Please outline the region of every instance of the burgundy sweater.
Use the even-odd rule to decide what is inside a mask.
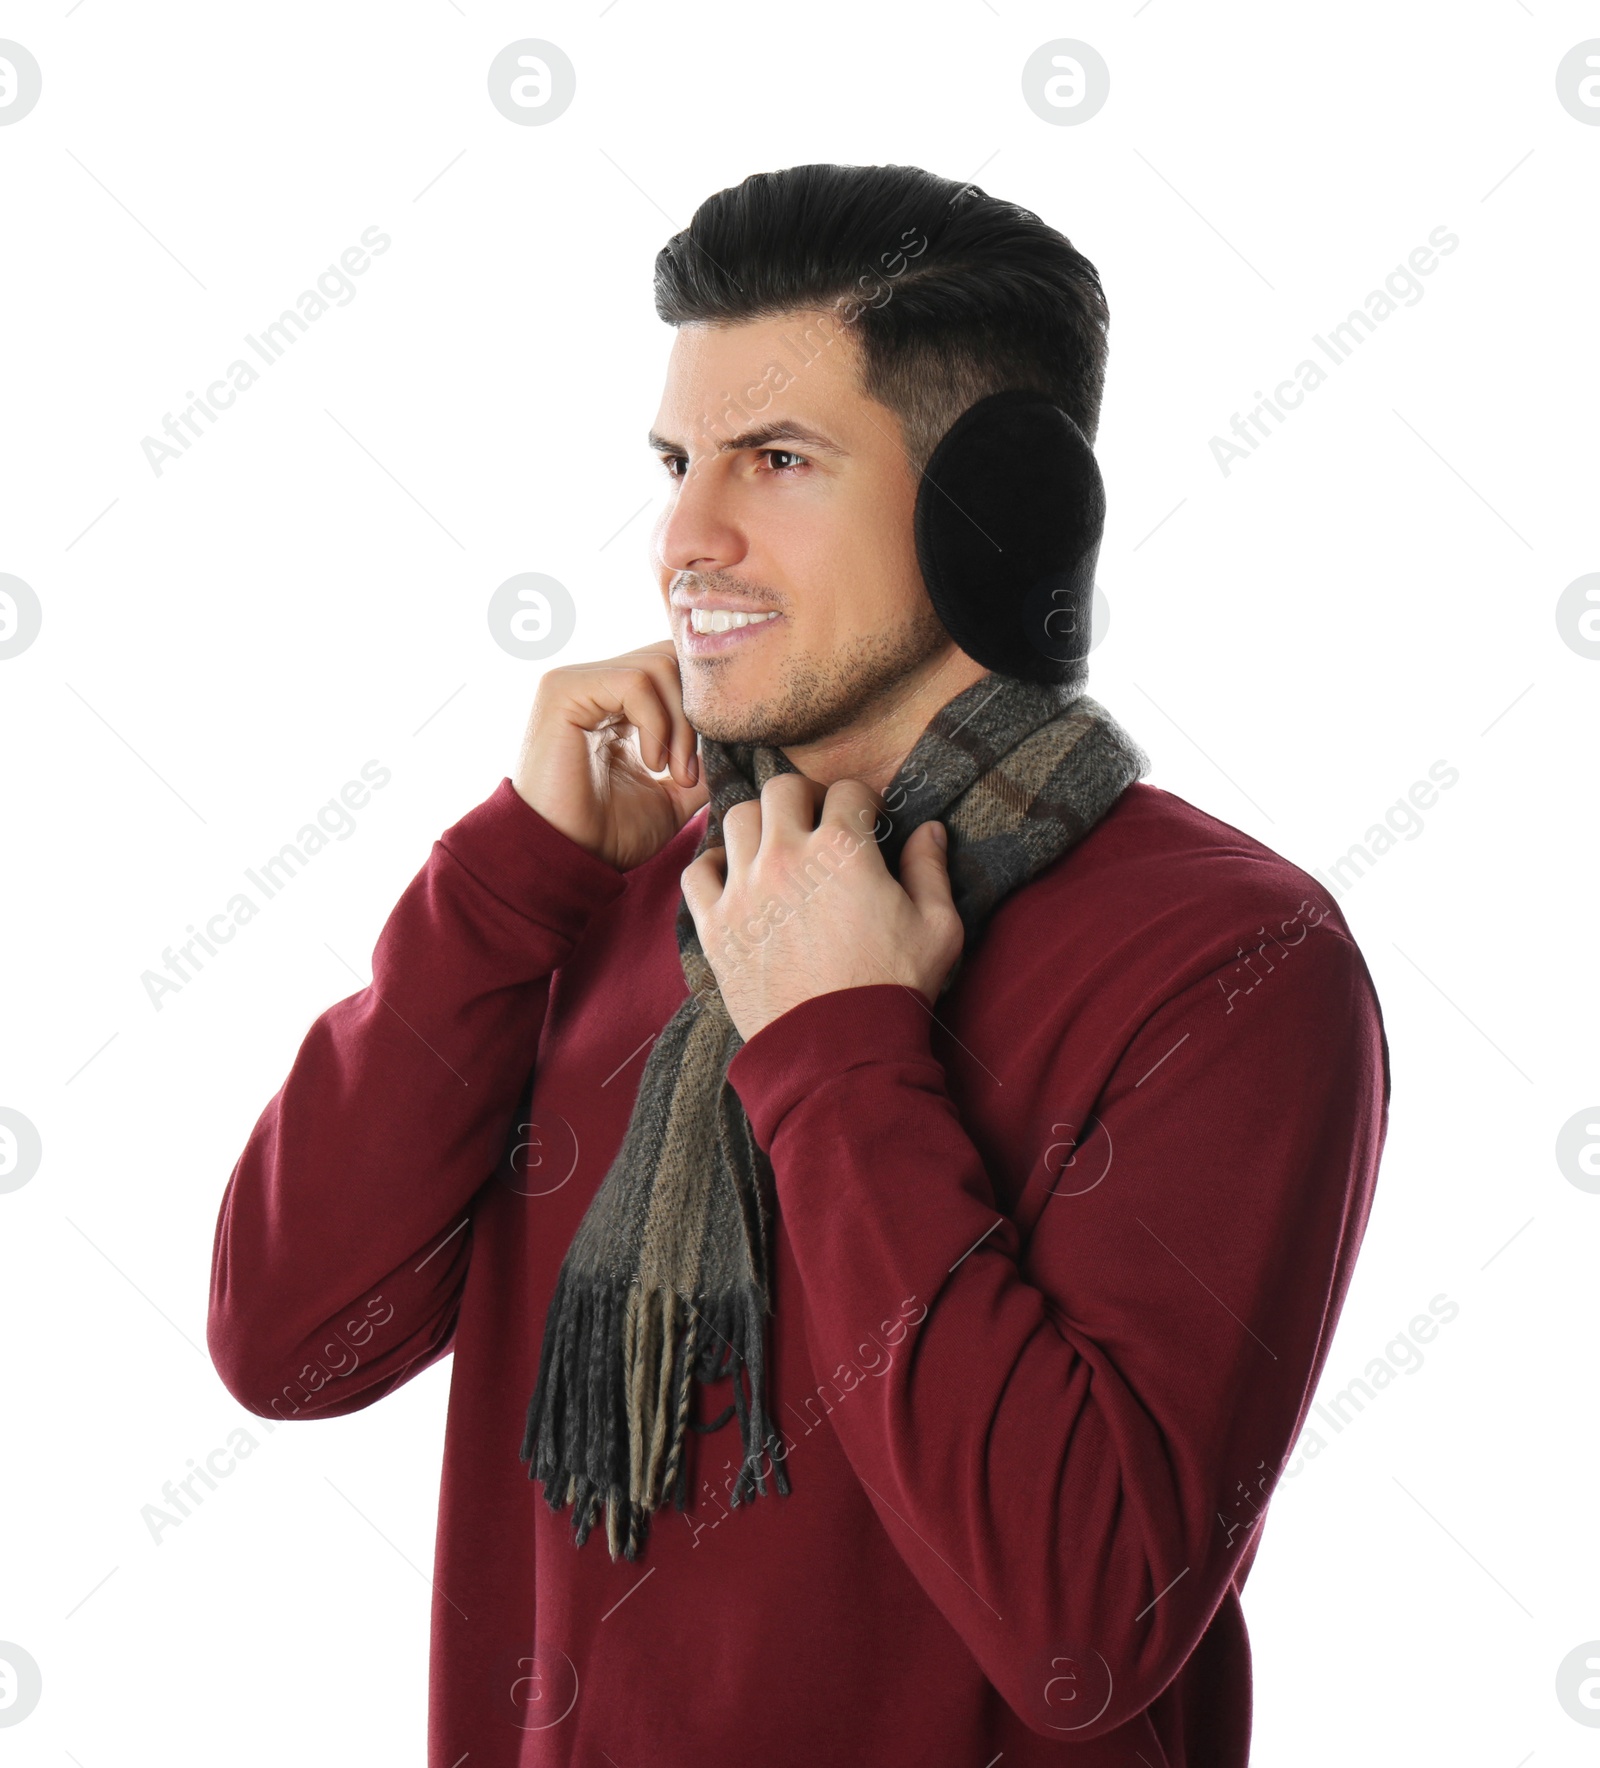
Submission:
[[[987,1768],[1242,1768],[1251,1730],[1250,1654],[1239,1598],[1267,1503],[1324,1364],[1367,1218],[1388,1116],[1388,1054],[1375,990],[1342,916],[1305,872],[1170,792],[1138,782],[1087,837],[999,906],[942,1001],[890,983],[829,992],[792,1008],[741,1047],[728,1072],[777,1179],[768,1392],[791,1489],[728,1507],[739,1429],[690,1434],[687,1508],[658,1510],[639,1561],[611,1561],[601,1526],[580,1551],[518,1456],[550,1296],[572,1234],[621,1143],[649,1045],[688,993],[673,934],[680,879],[704,829],[704,809],[654,859],[623,875],[547,824],[505,781],[438,841],[381,931],[371,984],[319,1016],[231,1174],[217,1222],[207,1338],[223,1383],[251,1413],[289,1421],[363,1409],[453,1350],[432,1605],[429,1768],[723,1768]],[[714,1421],[733,1392],[729,1378],[695,1392],[694,1420]]]

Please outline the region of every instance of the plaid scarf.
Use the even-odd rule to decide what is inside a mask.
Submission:
[[[669,1498],[684,1509],[691,1383],[733,1378],[733,1403],[701,1432],[719,1429],[737,1412],[746,1453],[729,1502],[767,1492],[764,1455],[779,1494],[790,1492],[767,1407],[764,1321],[771,1312],[772,1171],[725,1071],[744,1041],[732,1024],[686,903],[680,899],[675,936],[690,993],[653,1044],[621,1148],[573,1236],[550,1303],[521,1452],[553,1511],[572,1503],[574,1540],[581,1549],[603,1503],[610,1556],[637,1559],[652,1513]],[[925,819],[944,820],[952,897],[964,923],[966,945],[939,993],[951,987],[971,945],[997,904],[1080,840],[1149,767],[1148,757],[1082,688],[1032,683],[990,671],[934,714],[883,799],[881,851],[892,876],[909,833]],[[722,843],[722,817],[779,772],[797,771],[777,748],[700,740],[710,802],[698,854]]]

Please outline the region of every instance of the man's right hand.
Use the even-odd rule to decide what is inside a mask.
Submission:
[[[697,735],[683,711],[675,643],[667,638],[610,660],[553,668],[540,679],[513,782],[520,797],[575,843],[624,872],[658,852],[710,798],[697,759]],[[666,770],[658,779],[649,769]]]

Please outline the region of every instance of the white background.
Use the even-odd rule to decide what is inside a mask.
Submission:
[[[513,572],[549,572],[579,603],[569,661],[666,636],[645,549],[661,471],[645,446],[671,337],[651,309],[653,254],[704,197],[753,171],[816,160],[915,163],[1037,210],[1098,265],[1113,315],[1100,455],[1111,506],[1099,577],[1111,613],[1090,688],[1152,754],[1154,780],[1309,868],[1326,869],[1441,759],[1461,778],[1340,900],[1377,983],[1394,1061],[1392,1122],[1369,1230],[1322,1389],[1342,1388],[1441,1292],[1460,1306],[1425,1356],[1278,1489],[1248,1592],[1261,1765],[1591,1763],[1598,1740],[1557,1703],[1557,1664],[1600,1631],[1593,1373],[1600,1201],[1561,1174],[1558,1129],[1595,1102],[1595,662],[1562,643],[1556,599],[1597,557],[1594,330],[1597,128],[1556,102],[1555,67],[1600,15],[1560,0],[1344,6],[960,3],[795,8],[450,4],[132,7],[82,0],[0,14],[44,69],[38,108],[0,135],[0,568],[30,583],[44,609],[38,642],[0,667],[5,896],[0,1101],[38,1126],[43,1165],[0,1203],[6,1421],[0,1631],[41,1663],[43,1701],[3,1742],[17,1764],[421,1762],[431,1559],[448,1360],[365,1414],[267,1433],[224,1391],[203,1349],[212,1230],[227,1174],[315,1015],[365,982],[374,938],[435,838],[509,772],[539,670],[492,643],[485,604]],[[335,843],[158,1012],[140,979],[373,758],[394,776]],[[288,355],[159,478],[139,447],[372,225],[393,244]],[[1278,431],[1224,475],[1209,446],[1441,225],[1460,245]],[[577,99],[548,127],[513,126],[486,99],[491,57],[528,35],[556,41],[577,66]],[[1091,42],[1112,70],[1106,107],[1081,126],[1052,127],[1022,102],[1022,63],[1059,36]],[[140,1512],[243,1423],[260,1448],[156,1545]]]

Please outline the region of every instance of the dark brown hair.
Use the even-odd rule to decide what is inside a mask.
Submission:
[[[984,395],[1013,386],[1044,393],[1065,409],[1092,443],[1098,426],[1107,351],[1108,308],[1095,266],[1033,212],[915,167],[816,164],[754,174],[706,199],[655,259],[655,306],[668,324],[739,322],[760,316],[816,310],[837,312],[858,344],[862,390],[899,416],[912,464],[920,472],[953,419]]]

